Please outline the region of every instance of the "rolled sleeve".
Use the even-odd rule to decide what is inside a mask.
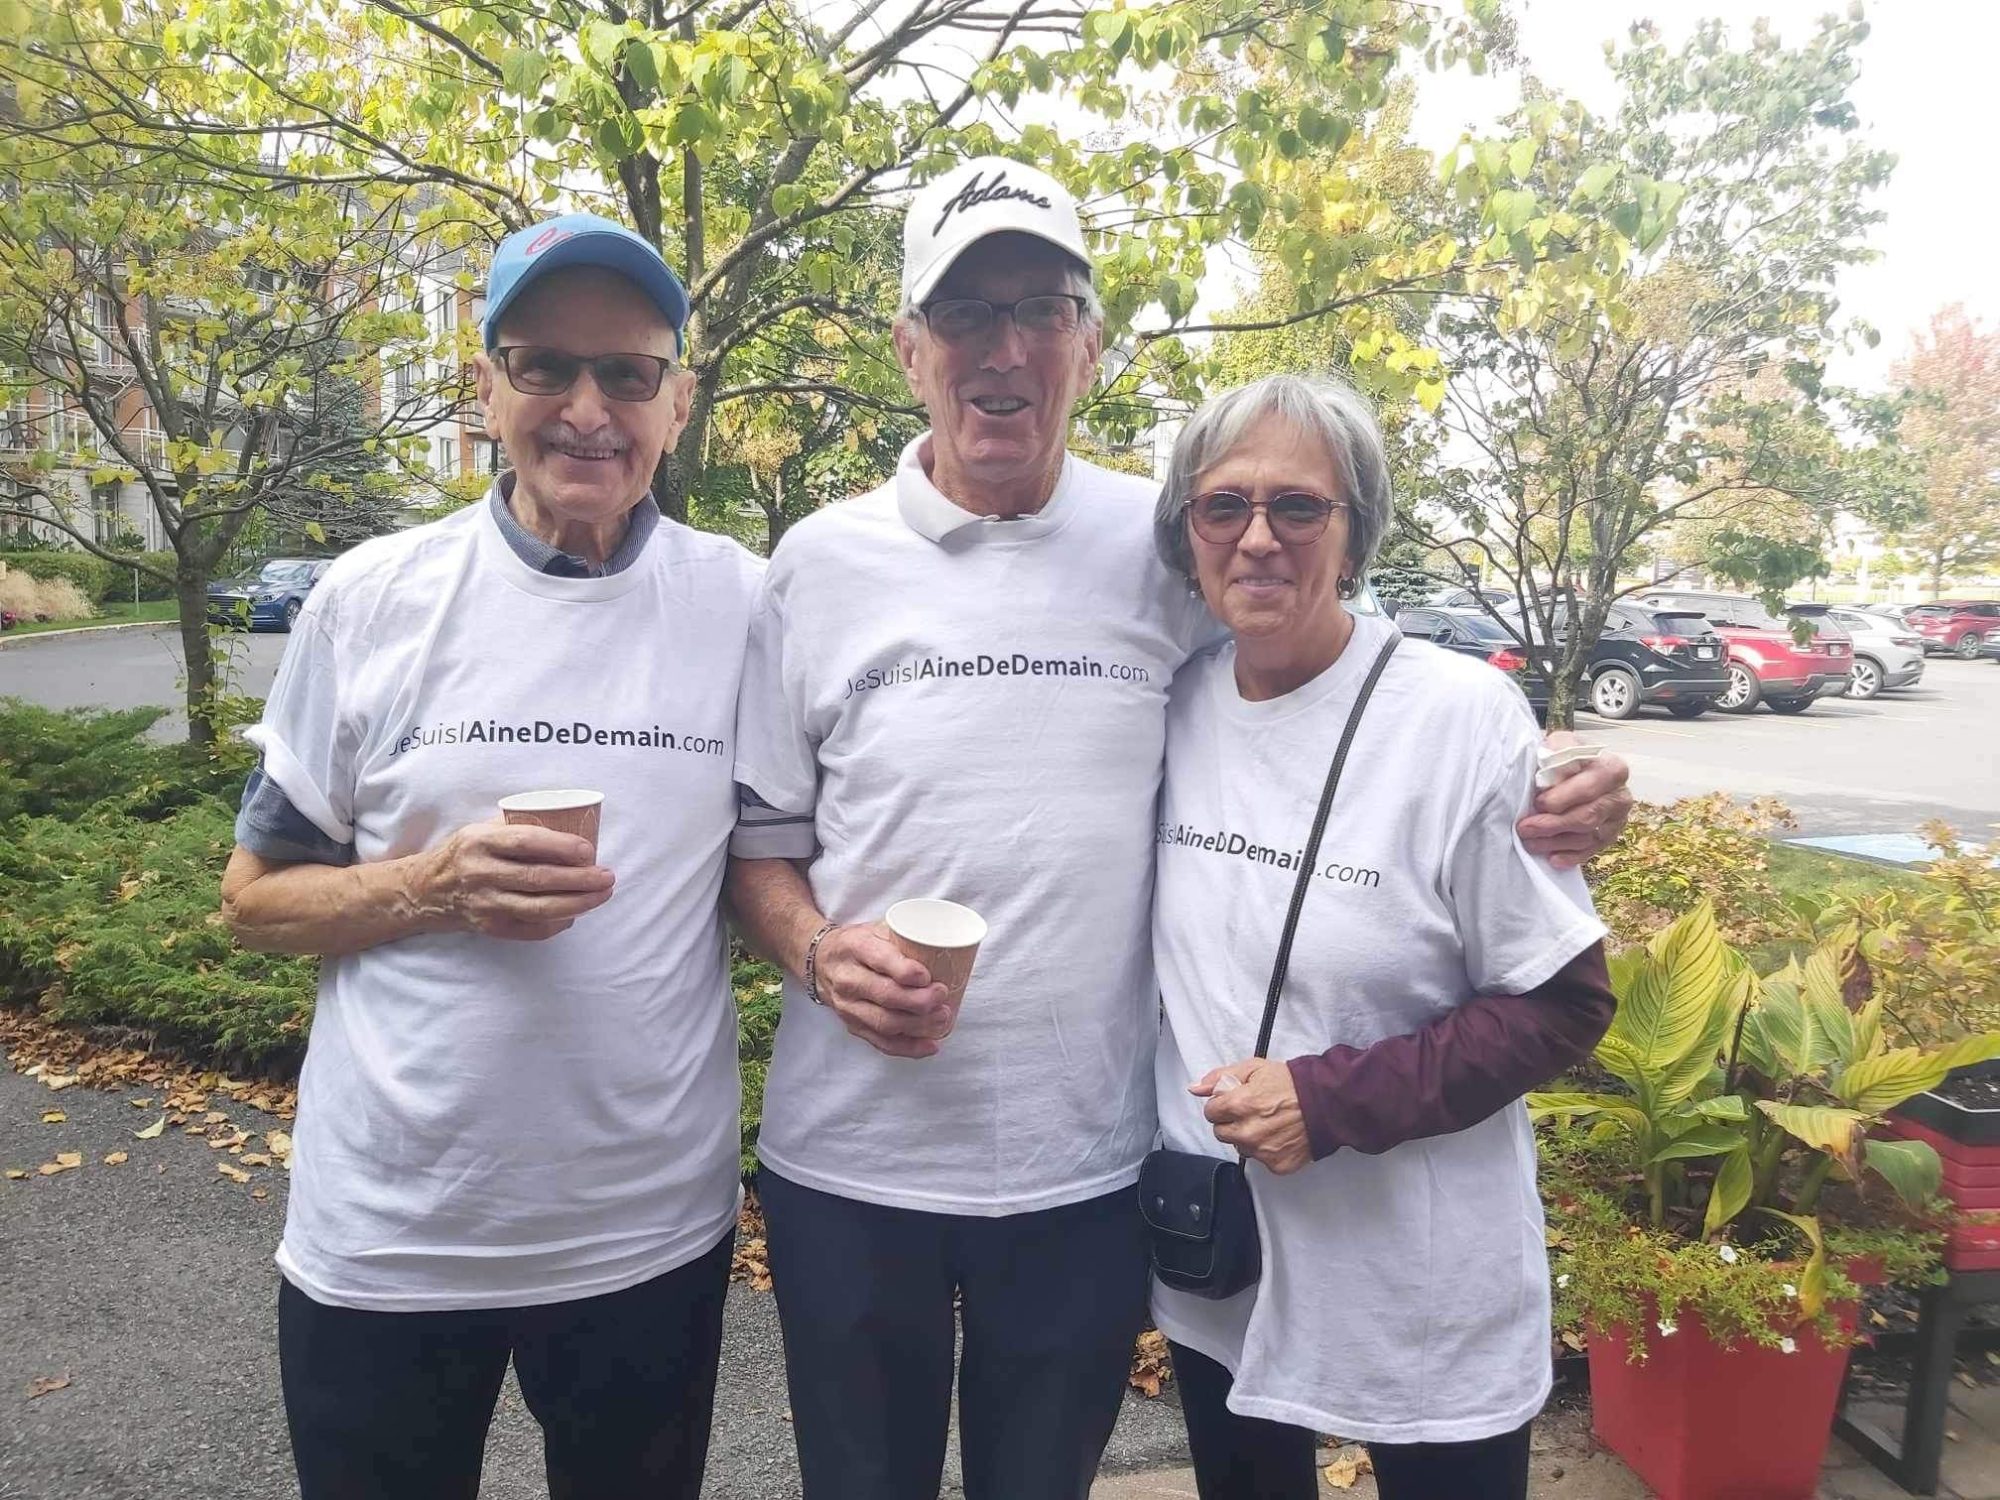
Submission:
[[[245,738],[261,751],[261,772],[308,822],[335,845],[354,845],[354,738],[340,710],[338,653],[324,613],[334,606],[333,590],[322,582],[295,625],[259,723],[245,731]]]
[[[353,844],[335,840],[293,803],[276,781],[268,775],[261,760],[247,780],[235,826],[236,844],[265,859],[291,863],[307,862],[343,866],[354,862]]]
[[[731,852],[741,857],[808,858],[818,849],[813,832],[819,777],[818,744],[807,726],[804,703],[805,686],[788,652],[783,612],[767,575],[752,613],[738,703],[735,774],[739,799],[739,820],[731,841]]]

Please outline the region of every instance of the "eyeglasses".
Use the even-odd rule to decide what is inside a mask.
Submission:
[[[1285,546],[1306,546],[1320,539],[1335,512],[1350,508],[1345,500],[1327,498],[1308,491],[1286,491],[1258,503],[1235,491],[1219,490],[1193,498],[1183,507],[1193,530],[1204,541],[1219,545],[1233,545],[1246,533],[1255,510],[1262,509],[1273,537]]]
[[[977,340],[987,335],[1002,314],[1010,316],[1023,337],[1053,340],[1073,335],[1080,327],[1087,302],[1084,297],[1068,294],[1052,294],[1027,297],[1008,304],[969,298],[949,298],[932,301],[918,308],[932,334],[947,345]]]
[[[570,390],[585,367],[589,368],[600,392],[606,399],[626,403],[644,403],[657,396],[666,374],[679,367],[673,359],[637,353],[615,353],[586,358],[541,346],[507,346],[494,349],[510,384],[519,393],[533,395],[559,395]]]

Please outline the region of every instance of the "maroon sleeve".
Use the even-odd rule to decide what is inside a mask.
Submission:
[[[1410,1140],[1457,1132],[1474,1125],[1588,1056],[1610,1025],[1615,1009],[1602,942],[1578,954],[1541,985],[1523,994],[1479,996],[1414,1033],[1387,1038],[1368,1047],[1336,1046],[1321,1054],[1296,1057],[1288,1061],[1315,1160],[1344,1147],[1375,1155]]]

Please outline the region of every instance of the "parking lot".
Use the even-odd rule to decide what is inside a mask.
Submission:
[[[1785,717],[1762,708],[1742,717],[1712,712],[1696,721],[1679,721],[1652,707],[1621,723],[1579,714],[1577,726],[1582,738],[1612,747],[1632,764],[1634,791],[1648,800],[1666,800],[1722,788],[1743,797],[1766,795],[1782,798],[1798,816],[1801,834],[1912,833],[1927,819],[1943,818],[1967,837],[1990,838],[2000,821],[2000,663],[1933,657],[1920,685],[1861,702],[1824,697],[1803,714]]]
[[[1931,658],[1922,685],[1862,702],[1827,697],[1796,717],[1761,709],[1742,717],[1713,712],[1695,721],[1676,720],[1654,706],[1621,723],[1580,714],[1577,729],[1587,741],[1605,743],[1632,762],[1635,792],[1657,801],[1723,788],[1741,796],[1771,795],[1784,799],[1800,818],[1799,835],[1913,833],[1926,819],[1943,818],[1969,837],[1987,838],[2000,823],[2000,663]],[[0,650],[0,696],[19,696],[51,707],[174,704],[180,699],[178,642],[170,627],[27,638]],[[267,690],[288,637],[280,634],[236,636],[235,690],[258,695]],[[178,714],[161,725],[163,735],[183,732]]]

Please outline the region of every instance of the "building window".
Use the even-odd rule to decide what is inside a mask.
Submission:
[[[502,469],[502,465],[499,445],[490,438],[473,438],[474,473],[486,475],[498,474]]]

